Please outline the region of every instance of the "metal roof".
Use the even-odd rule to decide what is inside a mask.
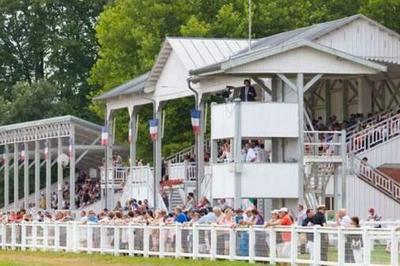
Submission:
[[[115,97],[143,91],[150,72],[146,72],[146,73],[141,75],[134,79],[130,80],[123,84],[94,98],[94,100],[104,100]]]
[[[207,73],[210,74],[221,71],[223,65],[228,65],[229,62],[243,58],[249,58],[256,54],[259,54],[265,52],[269,54],[268,50],[273,50],[276,48],[288,46],[295,43],[311,43],[325,35],[330,33],[358,19],[363,19],[388,32],[393,35],[400,36],[400,35],[374,21],[358,13],[357,15],[351,16],[336,20],[318,24],[286,32],[281,33],[260,39],[251,45],[251,52],[247,47],[230,56],[230,58],[224,60],[204,67],[194,68],[189,73],[193,75],[198,75]]]
[[[170,37],[167,37],[162,47],[150,74],[145,86],[145,92],[154,92],[155,86],[172,51],[174,51],[177,55],[186,69],[188,70],[205,66],[216,63],[228,58],[233,54],[243,49],[248,46],[248,40],[244,39],[209,38]]]

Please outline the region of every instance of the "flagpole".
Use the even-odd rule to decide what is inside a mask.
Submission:
[[[248,27],[248,39],[249,51],[251,51],[251,45],[252,35],[251,37],[252,33],[252,19],[251,4],[252,0],[249,0],[248,3],[248,11],[249,15],[248,20],[249,20]]]

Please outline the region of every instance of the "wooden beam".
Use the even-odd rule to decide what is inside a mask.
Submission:
[[[295,92],[297,92],[297,86],[284,75],[282,74],[277,74],[278,77],[287,85]]]
[[[253,80],[266,92],[272,97],[272,90],[266,86],[266,85],[260,78],[256,77],[252,77]]]
[[[322,74],[318,74],[314,76],[304,87],[304,93],[314,85],[323,75]]]

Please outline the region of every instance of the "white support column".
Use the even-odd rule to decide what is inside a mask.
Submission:
[[[24,159],[24,205],[25,209],[28,209],[28,205],[29,189],[29,148],[28,143],[24,143],[24,148],[25,152]]]
[[[103,197],[104,199],[104,208],[111,209],[115,206],[113,206],[112,197],[113,189],[110,185],[111,181],[114,177],[109,174],[114,172],[112,171],[107,170],[112,167],[113,144],[113,123],[112,110],[108,111],[107,110],[107,114],[106,118],[105,125],[108,131],[108,142],[106,146],[105,147],[105,169],[106,167],[105,176],[105,184]]]
[[[9,148],[7,144],[4,147],[4,209],[7,209],[9,204]]]
[[[130,112],[130,116],[129,129],[131,133],[129,138],[130,146],[130,166],[132,167],[136,165],[136,155],[137,135],[137,108],[133,107],[132,106],[132,111]]]
[[[204,176],[204,145],[205,123],[205,116],[204,101],[200,94],[197,104],[196,103],[197,107],[196,107],[200,112],[200,133],[196,136],[195,140],[196,150],[197,174],[196,181],[197,199],[198,199],[202,196],[200,191],[201,185],[201,180],[203,180]]]
[[[34,159],[35,165],[35,207],[38,208],[39,208],[40,198],[40,155],[39,153],[40,145],[39,141],[36,140],[35,143]]]
[[[57,209],[60,210],[63,208],[63,188],[62,190],[63,184],[63,167],[61,161],[59,160],[60,156],[62,153],[62,139],[59,137],[58,136],[57,143]]]
[[[153,142],[153,154],[154,176],[154,205],[156,210],[159,206],[158,207],[159,188],[159,183],[161,179],[161,172],[162,162],[161,163],[162,152],[162,107],[161,103],[154,103],[153,118],[158,120],[157,140]]]
[[[47,142],[47,149],[46,168],[46,207],[47,209],[51,209],[51,162],[52,158],[51,153],[52,155],[51,148],[51,142],[50,140],[46,140]]]
[[[16,209],[18,208],[17,203],[19,199],[19,153],[18,144],[16,143],[14,143],[14,162],[13,167],[14,173],[13,178],[14,178],[13,182],[14,192],[14,209]]]
[[[235,181],[234,188],[234,208],[237,209],[241,208],[241,170],[242,166],[241,157],[242,140],[241,133],[241,102],[238,98],[234,100],[235,108],[235,122],[234,145],[235,160],[234,183]]]
[[[70,168],[69,175],[70,173],[69,179],[69,183],[70,187],[69,192],[70,190],[70,204],[69,208],[70,210],[74,210],[76,209],[75,202],[75,129],[73,125],[71,126],[70,135],[70,144],[72,148],[70,152],[70,160],[69,164]]]
[[[297,88],[298,104],[299,121],[299,125],[298,148],[298,166],[299,186],[298,191],[299,189],[299,195],[298,200],[299,204],[304,204],[304,98],[304,76],[302,72],[297,75],[297,85],[296,83]]]

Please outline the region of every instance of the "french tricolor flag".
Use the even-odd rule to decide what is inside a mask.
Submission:
[[[191,111],[191,122],[194,134],[198,135],[199,134],[200,134],[201,129],[200,125],[200,121],[201,111],[194,109],[192,110]]]
[[[156,141],[158,136],[158,123],[159,123],[158,119],[152,119],[150,120],[149,121],[149,126],[150,136],[152,140],[152,141]]]
[[[45,142],[44,155],[46,161],[49,157],[49,154],[48,141]]]
[[[109,140],[108,132],[108,128],[106,127],[102,127],[101,136],[101,145],[105,146],[108,145],[108,138]]]

